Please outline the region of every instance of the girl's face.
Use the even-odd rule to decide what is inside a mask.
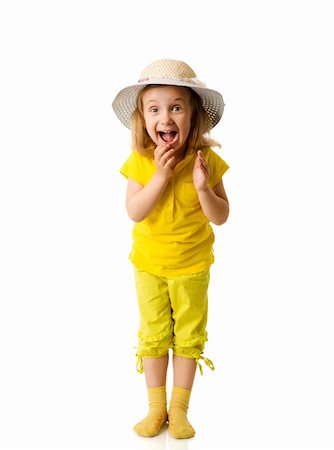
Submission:
[[[191,94],[187,88],[174,86],[158,86],[147,89],[143,94],[142,99],[143,112],[146,129],[150,137],[157,146],[173,141],[172,147],[176,150],[184,149],[190,130],[192,113]]]

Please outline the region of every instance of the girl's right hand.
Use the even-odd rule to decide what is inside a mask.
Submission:
[[[170,143],[167,143],[160,146],[157,146],[154,152],[154,157],[156,168],[156,173],[165,177],[169,179],[172,174],[172,171],[175,165],[175,158],[174,154],[175,150],[172,148]]]

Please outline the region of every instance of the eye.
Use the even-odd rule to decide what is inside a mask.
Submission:
[[[158,108],[156,107],[151,107],[150,109],[149,107],[149,112],[155,113],[158,112]]]
[[[180,112],[182,109],[183,108],[179,105],[175,105],[172,107],[172,111],[175,112]]]

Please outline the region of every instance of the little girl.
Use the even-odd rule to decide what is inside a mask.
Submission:
[[[149,410],[147,416],[133,428],[141,436],[156,436],[167,421],[171,435],[176,438],[190,438],[196,433],[186,417],[197,364],[202,374],[201,359],[213,370],[213,363],[202,355],[207,338],[208,288],[213,252],[214,235],[210,222],[220,225],[227,221],[230,207],[221,178],[229,166],[210,148],[220,145],[209,137],[209,132],[221,119],[225,107],[221,94],[206,87],[186,63],[174,60],[157,60],[144,69],[137,84],[122,89],[113,100],[114,111],[121,122],[132,131],[132,152],[120,170],[127,179],[126,208],[128,215],[135,223],[133,229],[133,243],[130,258],[133,264],[140,316],[137,371],[145,373],[148,394]],[[173,351],[173,389],[168,412],[166,397],[166,378],[170,347]]]

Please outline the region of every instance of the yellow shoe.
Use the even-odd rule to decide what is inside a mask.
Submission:
[[[157,435],[162,427],[167,421],[166,394],[166,386],[160,386],[158,387],[148,388],[149,411],[146,417],[141,421],[134,426],[134,431],[139,435],[145,437],[152,437]]]
[[[181,439],[190,438],[195,435],[195,431],[189,422],[187,416],[187,412],[190,398],[191,390],[187,389],[181,388],[174,386],[168,414],[169,429],[170,433],[174,438]]]

